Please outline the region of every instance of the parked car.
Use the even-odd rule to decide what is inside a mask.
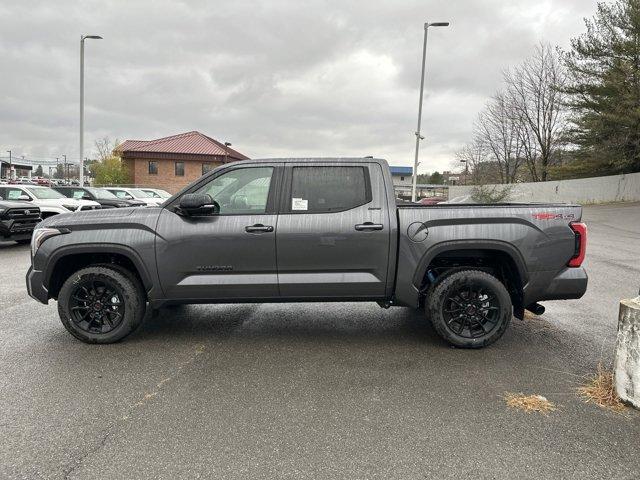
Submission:
[[[461,195],[463,196],[458,196],[441,203],[452,204],[469,204],[478,203],[473,200],[473,199],[471,195]]]
[[[32,180],[38,185],[50,186],[50,180],[46,178],[40,177],[36,177]]]
[[[93,210],[100,209],[100,205],[95,201],[70,199],[49,187],[25,185],[9,185],[7,186],[0,186],[0,195],[4,200],[26,202],[30,202],[31,204],[40,208],[42,219],[47,218],[53,215],[86,210]]]
[[[423,198],[418,202],[422,205],[435,205],[439,203],[441,203],[447,200],[447,197],[441,196],[434,196],[432,197],[427,197]]]
[[[151,197],[156,199],[160,199],[164,201],[172,196],[169,192],[165,192],[167,191],[161,189],[147,188],[140,188],[141,191],[148,193]]]
[[[105,187],[105,189],[112,193],[117,197],[121,199],[142,201],[148,206],[158,206],[165,200],[154,198],[149,194],[138,188],[110,187]]]
[[[0,240],[12,240],[22,244],[30,242],[32,233],[35,227],[41,220],[40,209],[27,202],[7,201],[0,199]]]
[[[146,206],[146,203],[141,201],[122,199],[117,197],[107,190],[93,187],[65,186],[54,186],[52,188],[69,198],[88,200],[92,200],[100,204],[103,209],[108,208],[114,208],[133,207]]]
[[[501,337],[514,315],[522,319],[526,308],[540,315],[545,310],[539,301],[581,298],[587,287],[587,274],[582,266],[586,245],[586,227],[581,221],[581,206],[559,204],[433,205],[396,205],[389,168],[385,160],[361,159],[292,159],[248,160],[224,165],[196,180],[160,208],[117,209],[57,216],[43,221],[33,233],[32,264],[26,276],[29,295],[43,303],[56,298],[62,323],[73,336],[88,343],[112,343],[125,337],[141,324],[147,305],[154,310],[170,304],[246,302],[325,301],[372,301],[384,308],[397,305],[423,309],[438,333],[454,346],[473,348],[487,346]]]

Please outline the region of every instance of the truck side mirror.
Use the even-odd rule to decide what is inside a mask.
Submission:
[[[29,195],[23,194],[19,196],[18,195],[17,200],[22,201],[29,201],[33,200],[28,196]]]
[[[181,197],[179,207],[178,213],[183,215],[192,216],[206,216],[219,214],[220,208],[219,204],[208,194],[203,194],[193,193],[191,194],[186,194]]]

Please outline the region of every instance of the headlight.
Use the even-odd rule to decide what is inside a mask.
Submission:
[[[31,252],[33,258],[37,251],[43,242],[47,239],[53,236],[69,232],[55,228],[43,227],[41,228],[36,228],[32,234],[31,245]]]
[[[67,209],[71,211],[76,211],[78,207],[77,205],[73,205],[63,204],[62,206]]]

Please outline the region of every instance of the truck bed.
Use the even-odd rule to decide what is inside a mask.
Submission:
[[[477,255],[482,251],[497,251],[510,256],[519,272],[523,285],[524,304],[557,298],[567,298],[570,289],[575,290],[575,282],[583,280],[586,289],[586,276],[583,269],[568,268],[567,263],[575,251],[575,234],[568,224],[581,221],[582,211],[581,206],[553,203],[503,203],[499,204],[471,204],[397,205],[398,231],[398,261],[395,290],[398,303],[416,304],[429,266],[439,253],[453,248],[469,255]]]

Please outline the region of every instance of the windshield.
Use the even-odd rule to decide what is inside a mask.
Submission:
[[[50,188],[46,187],[39,188],[28,188],[27,190],[32,194],[38,199],[46,200],[49,199],[63,199],[67,197],[56,191]]]
[[[157,189],[152,190],[148,189],[144,189],[143,191],[149,194],[154,198],[166,199],[171,197],[171,195],[167,192],[163,190]]]
[[[119,198],[117,197],[112,193],[106,190],[104,190],[97,188],[90,187],[88,188],[84,188],[89,192],[97,199],[102,199],[109,200],[115,199]]]
[[[137,198],[149,198],[152,196],[140,189],[129,189],[130,192]]]

